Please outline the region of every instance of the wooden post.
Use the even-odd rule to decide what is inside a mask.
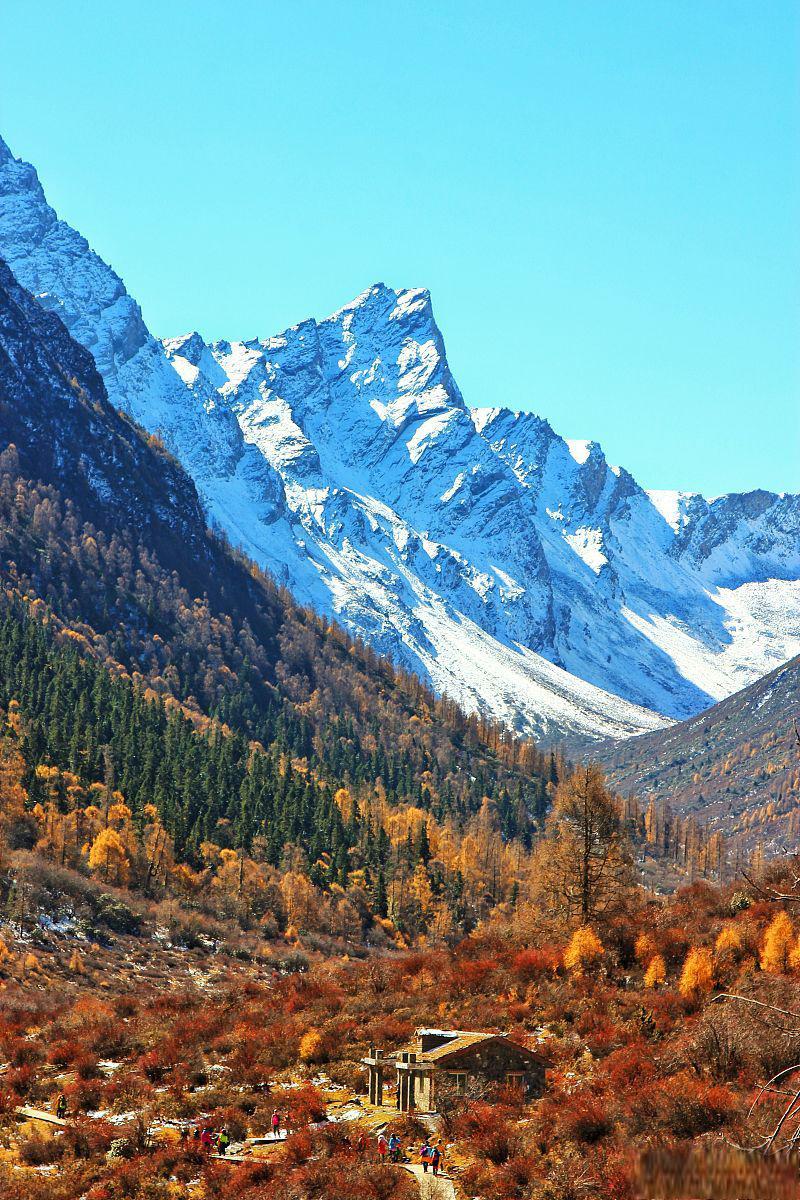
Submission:
[[[369,1057],[371,1061],[369,1067],[369,1104],[378,1106],[383,1104],[383,1068],[380,1062],[380,1051],[374,1046],[369,1047]]]
[[[400,1112],[404,1112],[408,1111],[408,1084],[409,1072],[401,1067],[398,1072],[397,1106]],[[401,1052],[400,1057],[400,1063],[406,1065],[409,1060],[409,1052]]]

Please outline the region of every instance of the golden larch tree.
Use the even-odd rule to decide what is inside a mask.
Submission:
[[[629,894],[634,882],[633,862],[629,840],[623,827],[617,801],[607,788],[601,769],[594,764],[577,770],[558,786],[552,813],[548,819],[546,834],[537,852],[534,887],[553,905],[587,925],[593,918],[620,907]]]
[[[592,928],[587,926],[582,926],[575,931],[564,954],[564,966],[578,975],[583,974],[586,969],[596,964],[605,952],[601,940]]]
[[[655,988],[665,983],[666,979],[666,966],[663,956],[659,954],[655,954],[649,962],[644,978],[644,986],[648,988]]]
[[[110,826],[99,832],[90,849],[88,861],[90,869],[100,875],[104,882],[111,882],[118,886],[125,884],[130,877],[130,863],[125,845],[119,833]]]
[[[763,971],[772,974],[784,974],[789,968],[789,961],[795,939],[795,935],[790,918],[784,911],[780,911],[772,921],[766,932],[761,955],[761,966]]]
[[[711,951],[704,947],[699,948],[693,947],[689,951],[685,960],[680,979],[679,986],[680,993],[686,998],[695,1001],[711,991],[714,985],[714,965]]]

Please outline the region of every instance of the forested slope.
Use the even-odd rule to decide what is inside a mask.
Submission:
[[[542,814],[557,768],[553,759],[433,697],[423,686],[294,603],[255,568],[206,531],[193,483],[159,445],[111,407],[89,354],[72,342],[58,318],[41,310],[4,267],[0,269],[0,542],[4,607],[0,653],[3,662],[2,705],[16,701],[32,803],[37,800],[37,767],[69,772],[84,787],[104,781],[122,794],[135,822],[149,802],[156,804],[178,855],[197,867],[204,842],[251,851],[277,866],[288,847],[302,847],[302,865],[320,885],[347,886],[352,872],[373,865],[366,878],[368,902],[380,911],[394,869],[410,875],[428,857],[424,820],[448,824],[450,839],[481,811],[499,850],[508,837],[530,845],[534,816]],[[388,863],[387,813],[408,809],[408,854]],[[456,896],[463,885],[456,868],[430,878],[435,890]],[[62,814],[71,804],[67,782],[49,799]],[[322,846],[329,857],[315,868]]]

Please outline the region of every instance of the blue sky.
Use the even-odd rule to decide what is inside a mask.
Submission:
[[[755,487],[800,490],[800,12],[795,0],[658,0],[455,2],[201,2],[4,0],[0,63],[0,129],[15,154],[35,162],[51,202],[120,273],[159,336],[198,328],[207,338],[264,336],[310,315],[323,317],[375,281],[430,288],[452,368],[468,403],[514,405],[544,414],[565,437],[592,437],[647,486],[697,489],[709,494]]]

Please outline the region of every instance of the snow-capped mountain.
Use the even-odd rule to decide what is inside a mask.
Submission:
[[[800,498],[759,492],[707,501],[697,495],[645,492],[625,470],[608,465],[597,443],[565,441],[541,418],[504,409],[468,408],[453,378],[427,292],[375,285],[325,321],[308,320],[269,339],[206,344],[198,333],[156,342],[118,276],[49,208],[33,168],[14,159],[0,141],[0,250],[22,283],[58,312],[74,336],[93,352],[113,401],[165,441],[193,477],[210,519],[304,601],[326,612],[463,704],[540,735],[624,736],[694,714],[800,651]]]

